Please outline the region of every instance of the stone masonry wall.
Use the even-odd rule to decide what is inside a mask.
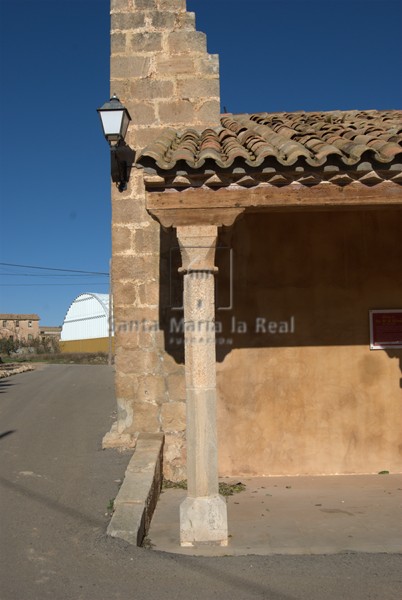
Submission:
[[[116,361],[116,394],[118,406],[118,419],[110,434],[105,436],[104,445],[133,445],[139,432],[165,432],[164,470],[166,478],[177,479],[185,478],[185,400],[184,367],[164,351],[164,336],[156,325],[159,319],[160,226],[146,212],[142,170],[133,168],[128,189],[121,193],[113,186],[112,193],[112,267],[115,325]],[[116,94],[128,109],[132,118],[126,141],[136,153],[159,136],[167,127],[182,128],[192,126],[199,129],[219,125],[220,106],[218,57],[207,53],[205,34],[195,30],[195,14],[187,12],[185,0],[111,0],[111,94]]]

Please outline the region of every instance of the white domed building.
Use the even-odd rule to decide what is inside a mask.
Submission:
[[[113,328],[113,321],[109,298],[109,294],[85,293],[80,295],[73,301],[68,310],[64,319],[61,332],[60,347],[63,352],[108,352],[109,346],[109,338],[114,335]]]

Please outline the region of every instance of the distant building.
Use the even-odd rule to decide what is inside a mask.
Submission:
[[[107,352],[109,347],[109,328],[112,321],[110,318],[109,294],[85,293],[77,297],[70,306],[67,312],[61,329],[60,348],[62,352]],[[111,324],[112,329],[111,334],[113,337],[113,328]]]
[[[40,326],[39,333],[42,340],[43,342],[47,339],[51,339],[60,340],[61,334],[61,330],[62,330],[61,326],[48,326],[42,325],[44,326]]]
[[[39,337],[39,323],[40,317],[36,314],[12,314],[8,313],[6,314],[0,314],[0,338],[11,339],[15,341],[30,341]]]

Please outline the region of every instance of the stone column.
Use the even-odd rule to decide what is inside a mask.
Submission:
[[[184,274],[184,302],[186,402],[187,440],[187,469],[188,495],[180,507],[180,540],[182,546],[192,546],[198,543],[211,543],[227,545],[227,510],[225,500],[219,495],[218,482],[216,413],[216,378],[214,273],[216,269],[214,265],[217,226],[191,226],[176,227],[182,258],[182,270]]]

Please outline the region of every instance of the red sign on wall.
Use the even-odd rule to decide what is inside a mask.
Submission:
[[[402,348],[402,309],[386,309],[382,310],[370,310],[370,349]]]

